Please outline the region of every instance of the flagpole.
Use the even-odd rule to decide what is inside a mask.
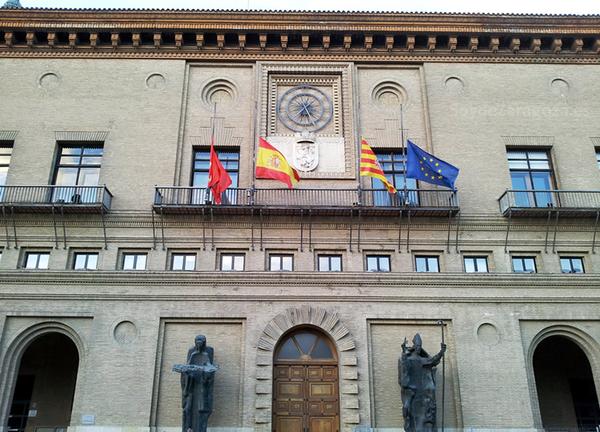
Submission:
[[[254,102],[252,127],[252,131],[251,136],[252,136],[253,144],[252,150],[253,152],[252,161],[253,165],[252,172],[252,181],[250,193],[250,204],[253,205],[254,203],[254,194],[256,183],[256,168],[257,146],[257,131],[258,115],[257,101],[255,100]]]
[[[216,100],[213,104],[213,114],[211,124],[211,133],[210,142],[211,152],[216,152],[215,148],[214,150],[215,132],[216,115],[217,109],[217,103]],[[209,185],[211,180],[210,177],[210,173],[209,176],[207,186],[207,193],[209,193],[211,197],[211,202],[214,202],[214,194],[212,190],[208,187],[208,183]],[[210,164],[209,167],[209,173],[211,172],[210,168]]]
[[[403,105],[404,104],[400,103],[400,115],[401,137],[402,142],[403,160],[403,167],[404,165],[403,173],[403,182],[404,194],[403,199],[404,203],[408,202],[407,174],[407,151],[405,143],[404,127],[403,114]]]

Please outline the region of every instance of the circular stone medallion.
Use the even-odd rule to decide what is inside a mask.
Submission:
[[[47,90],[51,90],[57,88],[60,84],[61,79],[60,79],[59,75],[53,72],[49,72],[43,74],[38,81],[39,86]]]
[[[134,323],[130,321],[123,321],[115,326],[113,333],[113,337],[118,343],[122,345],[126,345],[130,344],[137,339],[138,334],[138,330]]]
[[[160,74],[156,73],[155,74],[151,74],[146,80],[146,87],[149,89],[156,90],[160,90],[165,88],[166,84],[166,80],[164,76]]]
[[[479,342],[486,346],[490,347],[497,345],[500,341],[500,335],[497,328],[493,324],[489,323],[483,323],[478,327],[477,331],[477,335]]]

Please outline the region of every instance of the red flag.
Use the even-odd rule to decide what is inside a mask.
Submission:
[[[208,187],[212,190],[215,204],[221,204],[221,195],[232,183],[231,178],[221,163],[214,149],[214,137],[211,141]]]

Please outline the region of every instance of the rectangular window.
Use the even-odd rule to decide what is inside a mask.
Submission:
[[[439,256],[415,256],[416,272],[439,272]]]
[[[600,149],[598,148],[596,148],[596,159],[598,168],[600,169]]]
[[[13,148],[12,143],[0,142],[0,187],[5,185],[12,155]]]
[[[515,205],[518,207],[550,207],[554,206],[554,199],[553,195],[550,191],[555,188],[553,171],[548,151],[544,150],[508,150],[507,153],[512,185],[512,190],[522,190],[527,192],[519,192],[515,193]]]
[[[75,252],[73,256],[73,270],[95,270],[97,269],[99,253],[95,252]]]
[[[123,253],[123,261],[122,270],[145,270],[147,261],[147,253]]]
[[[245,254],[237,253],[222,253],[220,256],[220,269],[223,271],[244,271],[245,261]]]
[[[392,258],[388,255],[366,255],[366,270],[369,272],[391,272],[391,267],[390,263]]]
[[[293,271],[293,255],[275,254],[271,254],[269,257],[269,271]]]
[[[196,267],[196,254],[190,253],[173,253],[171,256],[171,270],[178,271],[194,271]]]
[[[381,180],[372,178],[373,198],[374,205],[381,206],[402,205],[406,204],[417,205],[418,203],[417,183],[415,179],[405,178],[404,172],[406,165],[405,153],[401,150],[377,150],[376,155],[379,163],[387,179],[398,191],[398,195],[390,195]],[[407,192],[405,197],[405,180]]]
[[[25,254],[24,267],[26,269],[48,269],[49,265],[49,260],[50,252],[28,252]]]
[[[212,201],[211,193],[206,190],[208,183],[208,176],[210,164],[210,147],[195,149],[192,173],[192,186],[203,189],[193,191],[191,199],[193,204],[203,204],[207,201]],[[217,156],[232,180],[231,188],[238,188],[240,154],[239,150],[233,149],[216,149]],[[237,195],[232,191],[226,191],[222,197],[223,204],[236,204]]]
[[[489,271],[488,268],[487,257],[468,256],[470,257],[464,257],[464,267],[466,273],[486,273]]]
[[[512,259],[513,271],[517,273],[536,273],[537,269],[536,268],[535,257],[519,256],[513,256]]]
[[[325,272],[342,272],[342,255],[336,255],[324,254],[318,256],[318,271]]]
[[[579,257],[561,257],[560,259],[561,273],[585,273],[583,262],[583,258]]]
[[[98,201],[97,194],[97,190],[93,188],[78,188],[74,186],[98,186],[99,181],[101,164],[103,153],[103,148],[101,143],[89,144],[91,145],[71,144],[61,144],[59,147],[59,153],[55,169],[54,185],[62,187],[54,189],[53,202],[84,203],[92,203]]]

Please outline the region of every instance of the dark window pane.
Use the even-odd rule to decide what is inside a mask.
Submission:
[[[294,337],[300,348],[303,354],[309,354],[311,349],[316,341],[317,336],[314,334],[306,332],[299,332],[301,333],[296,333]]]
[[[298,359],[301,355],[296,346],[293,342],[291,338],[288,338],[283,344],[280,348],[278,352],[278,359]]]
[[[329,346],[323,338],[319,338],[319,339],[312,352],[310,356],[314,359],[333,359],[333,355]]]

